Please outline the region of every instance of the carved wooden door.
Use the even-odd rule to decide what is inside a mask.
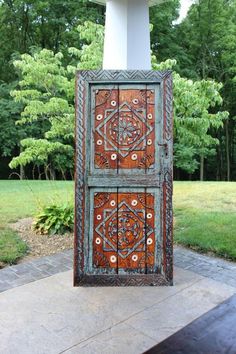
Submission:
[[[123,71],[119,72],[109,71],[78,72],[77,100],[76,157],[76,216],[75,249],[75,284],[92,285],[155,285],[172,284],[172,207],[171,203],[172,189],[172,141],[171,82],[170,73]]]

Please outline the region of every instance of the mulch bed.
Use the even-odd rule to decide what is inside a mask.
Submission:
[[[62,235],[41,235],[32,230],[32,226],[33,218],[25,218],[20,220],[15,223],[9,225],[12,229],[16,231],[23,241],[25,241],[29,248],[29,249],[25,257],[24,257],[17,263],[28,261],[32,259],[57,253],[61,252],[61,251],[73,248],[73,234],[69,233]]]

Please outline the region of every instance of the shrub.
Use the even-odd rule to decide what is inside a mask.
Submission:
[[[54,204],[49,206],[44,207],[40,213],[35,216],[35,220],[33,224],[33,229],[37,232],[41,234],[46,234],[50,235],[59,234],[63,234],[67,232],[71,232],[73,230],[74,220],[74,210],[72,206],[67,205],[59,206]]]

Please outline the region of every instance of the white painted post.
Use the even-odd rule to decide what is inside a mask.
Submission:
[[[105,37],[104,48],[103,69],[108,70],[124,70],[128,69],[139,70],[151,70],[151,64],[150,40],[149,19],[149,7],[167,0],[90,0],[93,2],[106,5],[106,14]]]
[[[103,69],[147,69],[147,70],[151,69],[150,41],[149,20],[149,9],[147,1],[141,0],[134,1],[124,0],[108,0],[106,8],[106,15],[105,38],[104,46]]]

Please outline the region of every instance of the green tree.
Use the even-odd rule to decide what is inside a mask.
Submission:
[[[236,83],[234,79],[236,72],[236,0],[200,0],[192,6],[186,19],[178,26],[176,39],[182,48],[176,55],[179,65],[178,70],[180,74],[190,78],[201,79],[206,79],[210,78],[218,82],[222,82],[221,94],[223,98],[223,104],[222,109],[229,111],[229,119],[225,121],[224,126],[220,129],[211,131],[212,135],[218,138],[219,142],[217,149],[217,157],[216,161],[217,165],[217,179],[221,178],[229,180],[234,175],[231,169],[236,161],[235,146],[235,132],[236,128],[235,121],[236,111],[234,99],[236,95]],[[224,171],[228,171],[226,177]]]
[[[30,48],[34,47],[42,49],[46,48],[51,50],[55,53],[62,50],[66,60],[67,51],[68,47],[72,46],[81,47],[83,42],[78,41],[78,36],[75,30],[78,24],[83,22],[88,19],[98,23],[104,23],[104,7],[92,3],[88,0],[28,0],[0,0],[0,30],[1,36],[0,59],[0,75],[1,79],[7,82],[15,78],[14,69],[12,65],[12,55],[14,60],[16,55],[24,53],[30,53]]]
[[[211,128],[218,129],[223,126],[223,122],[228,116],[228,111],[218,111],[215,113],[211,113],[212,107],[219,107],[223,102],[220,91],[223,85],[212,80],[207,80],[193,81],[182,77],[173,70],[174,90],[174,165],[191,174],[198,168],[200,156],[206,157],[215,154],[215,149],[219,141],[211,135]],[[173,60],[168,60],[160,64],[157,64],[154,56],[153,61],[153,68],[157,70],[162,70],[175,67],[177,61]]]
[[[97,23],[104,23],[104,14],[105,8],[99,5],[92,3],[88,0],[80,0],[76,1],[68,0],[25,0],[0,0],[0,31],[1,35],[0,58],[0,104],[1,140],[0,156],[4,157],[10,153],[13,156],[19,154],[19,140],[29,136],[39,139],[44,137],[44,133],[49,129],[50,122],[39,120],[29,124],[15,126],[14,124],[21,114],[14,111],[19,104],[13,101],[9,94],[9,90],[12,90],[16,80],[18,79],[16,70],[13,65],[13,61],[17,60],[21,60],[21,54],[26,53],[30,54],[35,53],[43,48],[51,50],[56,53],[60,50],[63,54],[62,62],[65,67],[71,60],[71,56],[67,49],[73,46],[81,49],[84,44],[84,40],[79,38],[77,30],[78,23],[83,23],[87,18]],[[4,165],[2,170],[4,175],[5,169]]]
[[[33,162],[37,167],[43,166],[46,177],[48,177],[48,171],[53,179],[55,175],[55,171],[60,171],[64,176],[67,170],[72,174],[73,166],[73,136],[74,114],[73,102],[74,90],[73,80],[70,76],[66,68],[63,67],[62,62],[63,55],[60,52],[56,54],[46,49],[44,49],[31,55],[27,54],[22,55],[20,60],[15,61],[14,65],[21,74],[22,78],[19,83],[19,89],[12,91],[12,95],[16,101],[24,105],[24,109],[21,113],[21,118],[17,123],[21,125],[32,126],[37,126],[41,123],[44,127],[40,136],[36,140],[34,135],[21,141],[21,145],[23,150],[21,154],[13,159],[10,166],[14,168],[20,165],[26,165]]]
[[[150,8],[150,21],[152,24],[153,28],[151,32],[151,46],[153,53],[157,58],[158,62],[166,61],[169,58],[175,58],[175,53],[179,51],[179,46],[176,40],[176,27],[173,22],[178,19],[180,7],[180,0],[173,0],[171,1],[164,2],[158,5]]]
[[[63,63],[63,54],[59,51],[56,55],[51,51],[44,49],[31,54],[22,54],[20,60],[14,61],[14,65],[19,74],[20,78],[19,85],[17,89],[11,92],[15,102],[23,106],[20,119],[16,123],[21,127],[33,127],[36,129],[39,125],[43,127],[40,132],[42,134],[28,134],[28,137],[21,141],[21,152],[19,156],[13,158],[10,164],[11,168],[33,164],[38,170],[42,167],[46,178],[55,178],[56,173],[64,177],[73,175],[74,128],[74,74],[77,68],[84,68],[88,65],[93,68],[100,64],[103,38],[103,26],[89,22],[85,22],[83,26],[79,26],[78,29],[81,40],[88,41],[83,46],[81,50],[74,48],[69,48],[69,54],[71,58],[71,65],[65,66]]]
[[[64,156],[66,161],[72,164],[73,116],[73,75],[76,69],[75,60],[80,60],[77,68],[94,69],[101,65],[103,36],[103,26],[87,22],[79,27],[80,36],[86,42],[80,51],[74,47],[69,50],[74,57],[71,64],[66,69],[62,64],[62,53],[54,54],[46,49],[33,55],[22,55],[21,60],[14,63],[23,76],[20,82],[20,89],[12,92],[16,101],[24,103],[25,107],[21,115],[20,123],[33,123],[42,119],[50,122],[50,128],[44,134],[44,139],[36,140],[32,138],[22,141],[23,152],[11,161],[11,167],[15,167],[20,164],[34,163],[48,165],[54,170],[61,169],[65,170],[73,167],[58,163],[58,158]],[[217,143],[217,139],[212,138],[209,131],[211,127],[218,128],[227,116],[227,112],[210,113],[210,108],[223,102],[219,93],[221,85],[209,80],[193,81],[181,78],[179,74],[174,73],[175,121],[175,165],[190,173],[197,169],[199,154],[206,156],[211,153]],[[153,56],[153,68],[163,70],[173,66],[177,63],[171,59],[158,65],[155,56]]]
[[[0,124],[1,128],[0,133],[0,155],[6,157],[11,156],[15,150],[19,150],[20,141],[24,136],[24,132],[16,126],[16,122],[19,117],[20,113],[22,109],[22,104],[13,101],[10,95],[10,91],[14,89],[16,85],[16,82],[9,85],[2,83],[0,86]]]

